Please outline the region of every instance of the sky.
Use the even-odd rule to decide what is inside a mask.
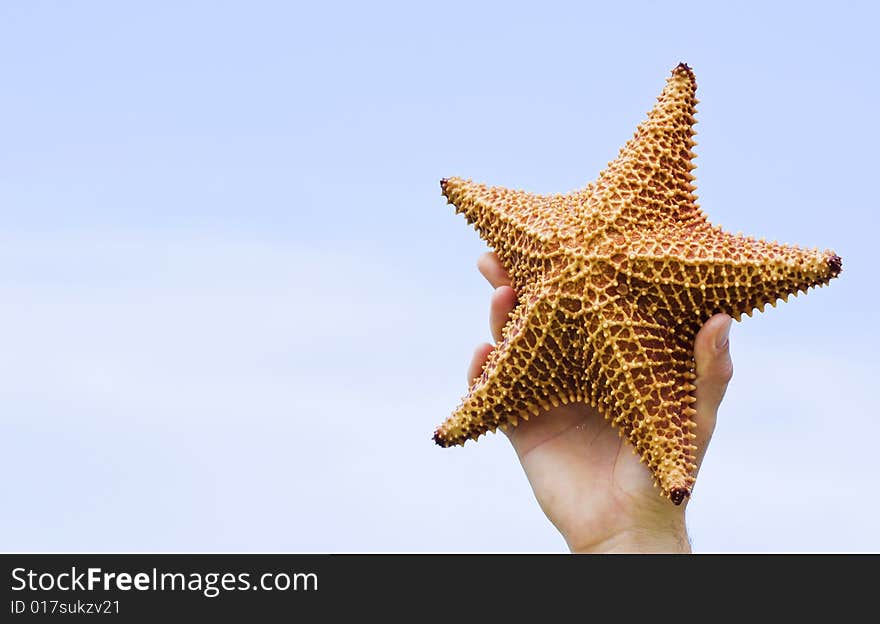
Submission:
[[[489,288],[474,266],[485,245],[439,194],[439,178],[455,175],[546,194],[574,190],[593,180],[643,120],[675,64],[690,63],[698,81],[697,192],[709,219],[729,230],[838,252],[845,271],[830,285],[734,325],[730,338],[735,372],[688,510],[688,529],[696,552],[880,552],[876,388],[880,345],[876,309],[877,166],[880,46],[875,31],[880,12],[872,3],[557,3],[34,2],[0,3],[0,500],[0,550],[18,552],[566,552],[565,543],[539,509],[508,441],[498,434],[450,451],[434,446],[430,436],[460,400],[473,347],[488,339]]]

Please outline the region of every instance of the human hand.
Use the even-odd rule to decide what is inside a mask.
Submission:
[[[649,470],[640,461],[630,445],[596,410],[585,404],[569,404],[554,408],[504,430],[513,445],[542,510],[562,534],[572,552],[691,552],[685,522],[686,501],[678,507],[657,493]],[[696,336],[694,351],[696,363],[696,421],[697,470],[701,463],[715,426],[717,411],[733,371],[727,340],[732,318],[718,313],[707,321]],[[495,341],[501,340],[501,331],[516,303],[516,294],[510,286],[510,279],[495,253],[486,253],[478,261],[479,270],[495,289],[490,308],[490,326]],[[493,345],[483,344],[477,348],[468,372],[468,382],[479,376]]]

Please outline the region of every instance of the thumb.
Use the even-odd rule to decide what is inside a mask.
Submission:
[[[701,463],[716,423],[717,412],[733,373],[733,364],[730,356],[728,335],[733,320],[725,314],[716,314],[706,322],[696,336],[694,350],[697,378],[695,383],[696,387],[695,420],[697,426],[694,432],[697,436],[695,443],[697,447],[697,464]]]

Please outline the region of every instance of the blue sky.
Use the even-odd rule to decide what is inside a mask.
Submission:
[[[697,194],[710,219],[732,231],[836,250],[845,260],[841,279],[733,327],[734,376],[688,512],[691,537],[697,551],[880,551],[876,441],[880,436],[874,392],[878,352],[876,266],[877,207],[878,11],[869,3],[598,3],[356,3],[220,2],[19,2],[0,5],[0,298],[0,456],[3,551],[564,551],[564,543],[542,514],[503,435],[444,452],[430,436],[460,399],[472,346],[487,339],[488,287],[474,268],[483,243],[440,197],[438,180],[450,174],[540,192],[567,191],[585,185],[613,158],[655,101],[672,66],[686,60],[698,79]]]

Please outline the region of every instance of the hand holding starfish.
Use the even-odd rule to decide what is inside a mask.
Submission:
[[[685,505],[673,506],[656,494],[651,474],[626,441],[608,425],[596,410],[585,404],[560,405],[507,431],[541,508],[560,531],[573,552],[648,552],[652,551],[689,552],[690,548],[685,527]],[[697,463],[699,467],[715,425],[717,411],[733,371],[727,341],[731,318],[718,313],[707,321],[697,335],[694,346],[696,365],[696,429]],[[490,309],[490,323],[494,340],[500,340],[502,329],[516,303],[516,294],[510,286],[510,279],[495,253],[486,253],[478,262],[479,270],[495,289]],[[494,347],[486,343],[478,347],[468,372],[468,382],[480,375],[483,364]]]

